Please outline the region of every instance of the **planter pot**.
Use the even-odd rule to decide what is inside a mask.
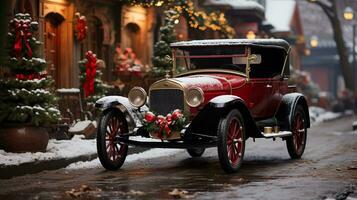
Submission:
[[[49,140],[49,136],[47,130],[41,127],[24,126],[20,126],[16,127],[0,127],[0,145],[5,151],[10,152],[14,152],[18,153],[23,152],[42,152],[46,151],[47,145]]]

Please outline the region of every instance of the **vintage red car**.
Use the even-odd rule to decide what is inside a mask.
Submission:
[[[165,78],[152,84],[147,94],[143,88],[135,87],[129,93],[128,98],[119,96],[110,96],[102,98],[95,103],[97,107],[103,108],[103,112],[98,124],[97,141],[98,156],[102,164],[106,169],[115,170],[121,167],[125,160],[129,146],[137,146],[157,148],[185,148],[192,157],[200,157],[207,147],[217,147],[219,160],[223,170],[229,173],[236,172],[241,166],[245,150],[245,141],[249,138],[281,138],[286,141],[288,153],[292,159],[300,158],[305,150],[307,130],[310,126],[309,113],[306,100],[302,94],[295,92],[295,87],[288,84],[290,71],[289,62],[290,46],[285,40],[277,39],[260,39],[256,40],[236,39],[225,39],[223,40],[207,40],[185,41],[171,44],[173,56],[173,68],[171,72],[173,77],[167,74]],[[132,140],[130,136],[140,136],[162,139],[155,142]]]

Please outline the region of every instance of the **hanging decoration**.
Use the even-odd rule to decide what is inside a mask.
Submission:
[[[91,96],[89,95],[94,94],[95,89],[94,86],[96,74],[96,64],[97,60],[96,55],[91,51],[87,51],[86,54],[87,63],[85,64],[86,70],[85,75],[85,80],[83,85],[83,89],[86,97]]]
[[[76,20],[77,20],[75,25],[75,29],[76,37],[79,42],[83,41],[86,38],[87,34],[87,30],[88,30],[86,17],[82,15],[78,12],[76,13],[75,14]]]

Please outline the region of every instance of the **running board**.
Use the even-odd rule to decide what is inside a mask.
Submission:
[[[115,141],[126,144],[131,146],[135,146],[147,148],[177,148],[181,149],[196,148],[205,148],[216,147],[218,142],[219,141],[214,140],[210,141],[206,141],[182,142],[156,142],[147,142],[132,140],[120,137],[117,137]]]
[[[263,138],[274,138],[281,137],[279,138],[285,137],[292,136],[292,132],[288,131],[281,131],[277,133],[263,133],[261,134],[265,137]]]

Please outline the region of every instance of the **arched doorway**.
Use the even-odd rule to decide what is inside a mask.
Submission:
[[[55,85],[57,88],[60,84],[61,78],[60,79],[61,71],[61,61],[60,57],[61,49],[60,51],[61,45],[60,46],[61,38],[61,33],[60,28],[61,24],[64,20],[63,16],[57,13],[50,13],[45,16],[44,33],[45,38],[44,39],[44,48],[45,56],[47,63],[48,67],[47,68],[47,73],[53,77],[55,81]]]
[[[128,23],[125,27],[125,29],[124,30],[126,39],[124,44],[123,45],[124,48],[132,48],[133,52],[140,58],[141,57],[143,48],[142,49],[141,38],[140,27],[135,23]]]

